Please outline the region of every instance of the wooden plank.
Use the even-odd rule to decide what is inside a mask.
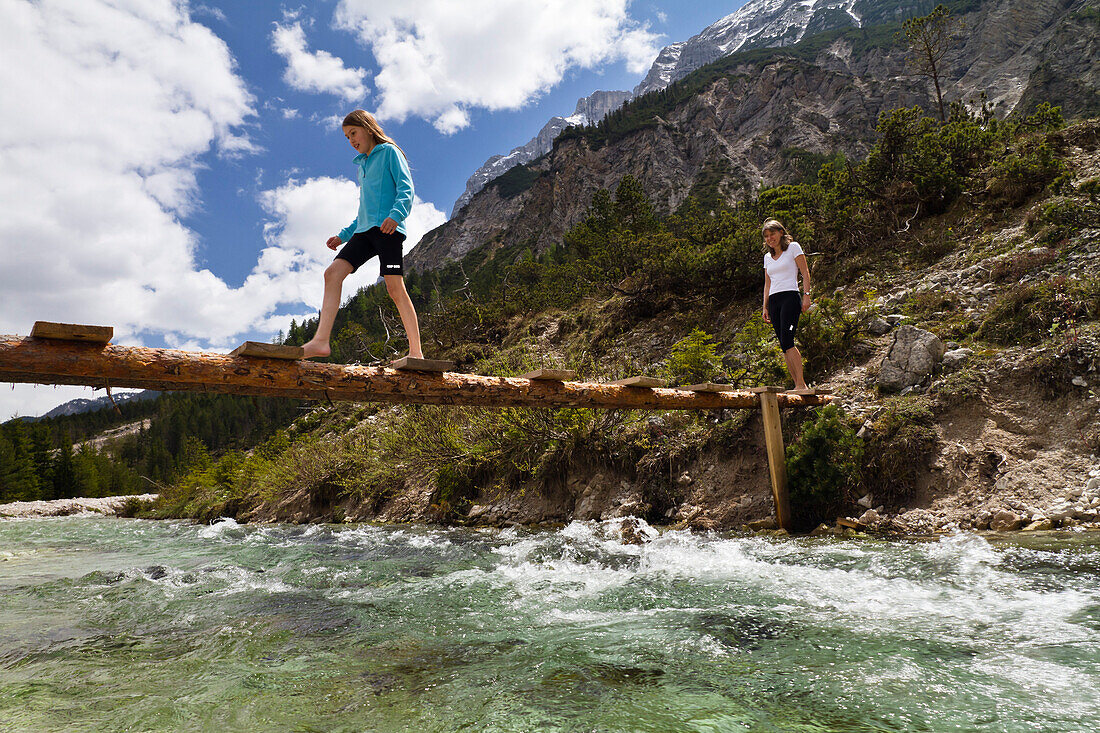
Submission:
[[[646,376],[635,376],[624,379],[614,381],[610,383],[611,385],[643,388],[648,388],[661,387],[665,386],[665,381],[657,378]]]
[[[391,368],[404,371],[435,372],[439,373],[453,371],[455,362],[443,360],[438,360],[420,359],[407,356],[399,359],[391,363]]]
[[[746,388],[746,391],[757,394],[770,393],[781,393],[786,391],[785,388],[777,386],[759,386],[755,387]]]
[[[805,389],[796,389],[786,390],[786,394],[791,394],[807,396],[822,395],[827,395],[832,394],[832,390],[828,389],[810,388]]]
[[[89,325],[71,324],[36,321],[32,329],[31,336],[37,338],[67,340],[95,343],[109,343],[113,335],[113,327]]]
[[[571,370],[564,370],[541,368],[524,374],[519,377],[531,380],[558,381],[574,381],[576,377],[576,373]]]
[[[726,384],[720,384],[709,382],[703,382],[703,383],[691,385],[682,388],[682,389],[695,392],[720,392],[737,391],[736,387]]]
[[[230,353],[230,356],[262,357],[279,359],[298,360],[304,357],[303,347],[272,344],[251,341],[247,341]]]
[[[0,341],[0,382],[126,387],[147,389],[270,396],[314,400],[505,407],[579,407],[601,409],[706,410],[759,408],[759,397],[742,392],[707,393],[668,389],[626,389],[606,383],[535,381],[465,374],[400,371],[386,368],[273,359],[242,359],[223,354],[112,345],[97,347],[72,341],[20,338]],[[786,407],[826,404],[834,398],[823,396],[778,395],[777,400]]]
[[[785,455],[777,394],[769,391],[761,393],[759,397],[764,429],[766,449],[777,522],[780,528],[791,531],[790,512],[787,479],[785,467]]]
[[[861,525],[860,525],[858,521],[854,519],[844,518],[837,518],[836,522],[837,526],[845,528],[855,529],[859,529]]]

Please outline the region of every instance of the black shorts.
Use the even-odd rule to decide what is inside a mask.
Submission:
[[[780,343],[781,348],[784,352],[794,347],[794,339],[801,311],[801,297],[797,291],[782,291],[769,295],[767,307],[769,316]]]
[[[375,255],[380,257],[380,275],[403,275],[402,244],[405,239],[405,235],[397,231],[390,234],[384,234],[379,227],[374,227],[366,231],[353,234],[349,241],[340,249],[334,259],[342,259],[353,265],[353,272]]]

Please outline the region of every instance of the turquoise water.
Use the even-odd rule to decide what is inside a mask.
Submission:
[[[962,535],[921,543],[751,537],[662,532],[644,546],[620,545],[613,524],[576,523],[559,530],[533,531],[354,526],[240,526],[228,519],[212,526],[99,518],[0,520],[0,730],[507,731],[1100,731],[1100,547],[1091,535],[1034,538],[1026,546]]]

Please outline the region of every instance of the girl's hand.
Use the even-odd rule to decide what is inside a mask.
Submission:
[[[339,236],[333,236],[327,240],[326,244],[330,249],[335,251],[342,243],[342,241]]]
[[[768,324],[771,324],[771,322],[767,307],[765,305],[762,310],[763,321]]]
[[[802,299],[801,312],[806,312],[813,307],[811,296],[809,293],[804,293]]]
[[[391,218],[387,217],[380,226],[380,230],[385,234],[392,234],[397,228],[397,222]]]

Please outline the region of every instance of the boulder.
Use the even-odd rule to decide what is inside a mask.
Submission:
[[[1024,524],[1025,520],[1014,512],[1007,510],[999,510],[993,517],[990,523],[990,528],[994,531],[1010,531],[1018,529]]]
[[[868,323],[866,327],[867,331],[873,335],[883,335],[889,332],[894,327],[891,323],[880,317],[873,317]]]
[[[958,349],[947,351],[943,354],[942,363],[943,370],[954,370],[963,364],[974,351],[968,348],[958,348]]]
[[[873,526],[879,522],[880,516],[878,512],[874,509],[869,509],[861,515],[858,520],[859,524],[865,526]]]
[[[909,387],[921,384],[930,374],[943,357],[945,352],[942,341],[933,333],[908,325],[902,325],[895,334],[894,341],[879,370],[878,383],[881,390],[888,392],[897,392]]]

